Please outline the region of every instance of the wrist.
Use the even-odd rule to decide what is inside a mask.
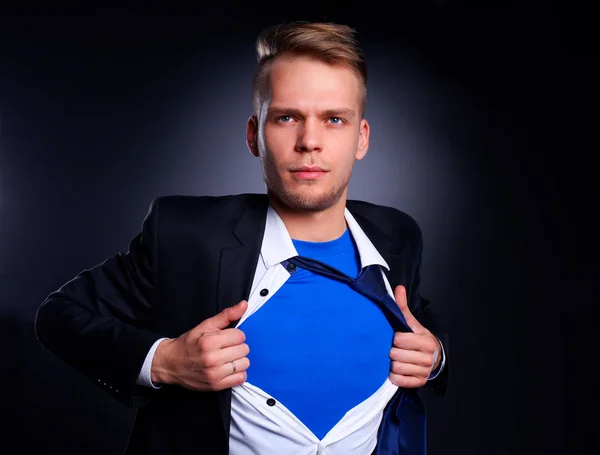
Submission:
[[[170,359],[170,349],[173,339],[167,339],[159,343],[154,354],[151,366],[151,380],[155,385],[162,384],[168,384],[172,383],[172,377],[169,359]]]

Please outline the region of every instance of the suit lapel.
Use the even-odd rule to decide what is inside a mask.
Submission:
[[[394,249],[394,240],[387,235],[377,226],[361,215],[356,209],[352,201],[347,201],[347,205],[348,209],[352,214],[357,222],[378,251],[386,261],[390,267],[390,271],[383,269],[392,289],[399,284],[405,284],[405,264],[403,252],[399,252]]]
[[[266,195],[251,195],[241,217],[232,231],[231,244],[226,246],[221,249],[218,277],[217,312],[236,304],[240,301],[248,299],[262,244],[268,206],[268,199]],[[218,392],[220,412],[227,439],[229,438],[231,403],[231,388]],[[237,322],[233,322],[229,327],[234,327]]]
[[[264,198],[254,197],[249,199],[247,206],[232,232],[232,243],[221,250],[218,279],[217,312],[236,304],[243,299],[248,299],[251,286],[262,244],[268,205],[268,200],[265,195]]]

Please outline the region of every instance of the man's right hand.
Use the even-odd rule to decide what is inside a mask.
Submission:
[[[234,328],[227,328],[231,322],[241,319],[249,304],[244,300],[235,305],[225,309],[216,315],[204,321],[179,337],[162,341],[158,346],[153,357],[151,372],[151,380],[156,383],[179,385],[188,389],[199,391],[217,391],[233,387],[244,383],[248,377],[246,371],[250,363],[248,358],[249,346],[245,343],[245,335],[241,330]],[[236,370],[234,374],[232,360],[235,364]]]

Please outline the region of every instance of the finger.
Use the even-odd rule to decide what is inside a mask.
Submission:
[[[392,362],[390,369],[392,373],[399,375],[406,376],[413,376],[419,378],[427,378],[430,373],[430,368],[419,365],[410,364],[401,362]]]
[[[391,382],[400,387],[405,388],[417,388],[423,386],[427,381],[413,376],[408,376],[398,375],[394,373],[390,373],[389,378]]]
[[[416,365],[428,368],[432,367],[432,358],[431,354],[426,353],[418,351],[411,351],[393,347],[390,352],[390,359],[395,362],[398,362]]]
[[[245,342],[246,338],[245,333],[239,329],[235,328],[231,328],[218,331],[219,332],[206,332],[202,333],[199,339],[199,343],[204,343],[204,350],[219,350],[230,347],[240,345]]]
[[[239,358],[233,361],[235,365],[235,371],[234,371],[232,362],[230,361],[223,364],[219,367],[219,376],[222,378],[235,374],[242,372],[244,372],[248,369],[250,365],[250,360],[246,357],[242,357],[244,358]]]
[[[395,299],[409,326],[413,331],[421,327],[420,323],[416,319],[412,314],[408,306],[406,290],[403,285],[398,285],[394,290],[394,295]]]
[[[393,340],[393,347],[405,350],[422,352],[430,354],[434,352],[436,348],[436,341],[427,335],[415,333],[411,333],[395,332]]]
[[[196,327],[196,331],[201,332],[222,330],[227,328],[231,323],[241,319],[245,312],[248,304],[246,300],[242,300],[237,304],[231,307],[226,308],[214,316],[205,320]]]
[[[222,363],[230,362],[247,356],[250,350],[248,345],[246,343],[234,346],[225,348],[219,351],[220,355],[220,359]]]
[[[183,386],[189,389],[196,391],[218,391],[237,386],[243,384],[247,379],[247,371],[242,371],[230,374],[214,382],[209,381],[211,380],[191,381]]]
[[[222,390],[238,386],[244,383],[247,379],[247,375],[246,370],[242,372],[237,372],[224,378],[222,381],[220,381],[215,390]]]

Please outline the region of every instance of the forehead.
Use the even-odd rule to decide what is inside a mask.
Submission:
[[[320,106],[330,108],[344,107],[358,109],[360,97],[360,82],[352,70],[342,65],[331,65],[311,58],[293,56],[295,57],[281,57],[275,60],[270,70],[269,84],[270,104],[292,104],[297,108]]]

